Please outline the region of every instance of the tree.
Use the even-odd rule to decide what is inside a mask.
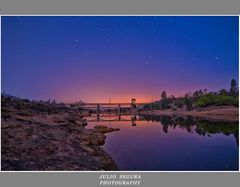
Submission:
[[[190,97],[185,96],[185,100],[184,98],[185,102],[186,105],[187,109],[187,110],[191,110],[192,108],[192,102]]]
[[[221,89],[218,93],[218,95],[227,96],[228,96],[228,91],[225,89]]]
[[[198,90],[194,92],[193,91],[193,96],[194,98],[198,98],[200,95],[199,91]]]
[[[167,99],[167,95],[165,91],[163,91],[161,95],[162,99],[163,100]]]
[[[52,104],[56,104],[55,98],[52,102]]]
[[[237,91],[238,93],[237,83],[235,79],[232,79],[231,82],[230,95],[234,97],[238,95],[238,94]]]
[[[136,108],[136,100],[137,99],[133,98],[131,100],[131,107]]]
[[[192,95],[191,92],[189,92],[185,94],[184,97],[187,98],[185,97],[189,98],[193,96]]]
[[[172,101],[176,100],[175,96],[173,95],[171,95],[171,99]]]
[[[162,98],[160,102],[161,102],[161,109],[165,109],[169,108],[169,103],[167,99],[167,95],[165,91],[163,91],[161,95]]]
[[[199,96],[203,95],[203,92],[200,88],[199,92]]]

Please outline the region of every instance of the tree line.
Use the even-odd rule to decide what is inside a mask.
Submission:
[[[194,108],[202,107],[213,106],[229,105],[238,107],[239,105],[239,91],[237,85],[237,83],[235,79],[231,79],[230,90],[222,89],[217,92],[207,92],[207,89],[202,90],[202,89],[194,91],[193,93],[186,93],[183,97],[179,97],[177,98],[172,95],[168,97],[166,91],[161,92],[161,100],[157,101],[147,104],[143,106],[143,109],[152,109],[159,110],[170,109],[176,110],[179,108],[186,108],[186,110],[191,110]]]

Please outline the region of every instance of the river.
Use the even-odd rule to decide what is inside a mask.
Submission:
[[[238,140],[239,136],[238,123],[212,122],[191,118],[186,118],[159,116],[143,116],[123,115],[119,116],[109,115],[102,115],[98,116],[94,115],[87,118],[88,124],[86,128],[92,128],[97,125],[103,125],[115,128],[119,128],[121,130],[106,134],[107,136],[105,144],[101,147],[114,159],[120,170],[133,171],[217,171],[230,170],[228,171],[238,170],[239,163],[238,146]]]

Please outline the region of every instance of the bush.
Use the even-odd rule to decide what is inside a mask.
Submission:
[[[168,109],[169,108],[169,104],[167,100],[166,99],[162,99],[161,102],[161,106],[160,104],[161,108],[162,109]]]
[[[238,107],[239,105],[239,98],[238,95],[235,99],[235,104],[234,105]]]
[[[208,94],[202,96],[197,100],[196,105],[200,107],[205,107],[207,106],[216,104],[216,99],[218,96],[212,93],[208,93]]]
[[[179,98],[175,100],[177,101],[173,102],[175,103],[173,104],[179,108],[183,107],[184,103],[184,98]]]
[[[238,105],[238,99],[235,98],[231,96],[218,96],[215,101],[216,103],[216,105]]]
[[[200,107],[205,107],[211,104],[212,102],[211,97],[210,99],[207,95],[203,95],[205,96],[202,96],[197,100],[196,105]]]
[[[238,97],[227,96],[223,95],[217,95],[219,96],[212,94],[207,94],[203,96],[202,96],[197,100],[196,105],[199,107],[206,107],[210,105],[231,105],[238,106]]]

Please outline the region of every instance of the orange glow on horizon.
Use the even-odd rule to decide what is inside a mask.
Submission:
[[[86,102],[95,103],[109,103],[111,99],[111,103],[130,103],[132,98],[135,98],[136,99],[136,103],[147,103],[158,100],[160,99],[153,99],[149,97],[150,98],[145,97],[147,98],[141,97],[122,97],[124,98],[119,97],[119,98],[112,97],[101,99],[103,98],[93,98],[90,100],[86,100],[75,98],[72,97],[71,99],[70,97],[67,99],[57,99],[60,101],[67,102],[65,103],[74,102],[82,101],[88,103]]]
[[[161,98],[161,94],[163,90],[166,90],[167,94],[168,97],[172,95],[174,95],[174,97],[178,97],[183,96],[186,92],[182,92],[178,90],[168,89],[157,89],[155,90],[141,89],[141,91],[128,89],[118,90],[106,88],[107,89],[99,88],[88,88],[90,87],[80,88],[76,86],[71,86],[62,90],[57,90],[55,89],[52,93],[52,99],[55,99],[57,102],[72,103],[80,101],[91,103],[109,103],[111,97],[111,103],[130,103],[132,98],[136,98],[136,103],[148,103],[154,101],[159,101]],[[194,88],[190,89],[192,90],[197,90]]]
[[[126,95],[128,94],[123,94],[118,96],[116,95],[107,97],[99,94],[89,94],[88,97],[84,97],[79,94],[76,94],[79,92],[72,92],[74,93],[64,95],[64,94],[56,96],[56,100],[60,102],[71,103],[80,101],[92,103],[98,103],[96,102],[103,103],[109,103],[111,99],[111,103],[130,103],[132,98],[134,98],[136,99],[136,103],[148,103],[154,101],[159,101],[161,98],[161,94],[150,94],[146,95],[140,94],[132,94]],[[184,94],[169,94],[168,96],[174,95],[176,98]]]

